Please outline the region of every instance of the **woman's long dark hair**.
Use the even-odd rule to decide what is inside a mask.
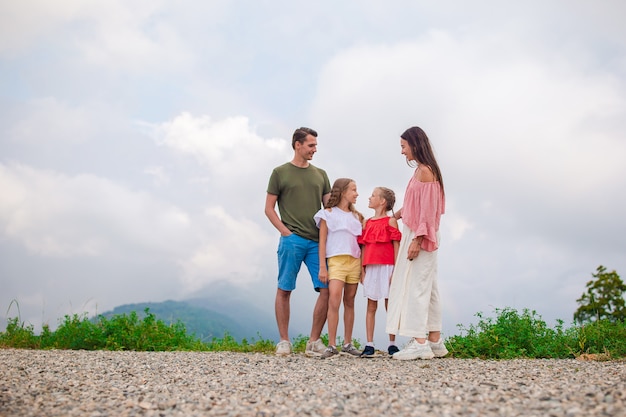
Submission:
[[[435,177],[435,180],[440,182],[442,192],[445,196],[443,179],[437,162],[429,140],[425,132],[419,127],[415,126],[406,130],[401,136],[401,138],[407,141],[411,149],[411,151],[418,164],[422,164],[430,167]],[[411,166],[410,162],[407,159],[407,163]]]

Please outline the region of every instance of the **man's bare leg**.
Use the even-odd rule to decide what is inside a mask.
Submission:
[[[328,288],[321,288],[314,308],[313,315],[313,319],[311,331],[310,336],[310,340],[313,341],[320,339],[322,331],[327,319],[328,306],[329,292]]]
[[[278,289],[277,290],[275,302],[275,312],[277,324],[281,341],[285,340],[290,341],[288,332],[290,316],[290,298],[291,292]]]

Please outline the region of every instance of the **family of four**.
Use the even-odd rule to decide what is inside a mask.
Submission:
[[[437,255],[440,217],[445,212],[445,197],[442,176],[427,135],[420,127],[410,127],[400,137],[401,152],[409,165],[415,168],[405,192],[403,207],[394,212],[395,193],[386,187],[376,187],[369,199],[368,207],[374,210],[374,215],[365,221],[354,205],[358,196],[356,183],[350,178],[339,178],[331,185],[326,172],[310,163],[317,149],[317,131],[303,127],[295,130],[292,140],[294,155],[292,160],[274,169],[270,177],[266,197],[265,214],[281,235],[278,248],[278,284],[275,302],[275,310],[280,339],[276,347],[276,355],[289,355],[292,350],[288,332],[290,313],[290,297],[302,264],[306,265],[318,296],[314,309],[311,330],[304,354],[324,358],[340,354],[368,357],[375,356],[373,337],[378,300],[384,300],[387,311],[386,331],[389,335],[388,353],[396,360],[430,359],[445,356],[448,352],[441,337],[442,320],[437,280]],[[366,329],[367,344],[362,352],[351,343],[354,320],[354,302],[359,282],[367,298]],[[340,307],[344,307],[344,344],[338,348],[336,343]],[[401,351],[395,344],[395,335],[411,337],[409,342]],[[321,341],[321,332],[328,321],[328,347]],[[399,230],[398,219],[402,219],[403,229]]]

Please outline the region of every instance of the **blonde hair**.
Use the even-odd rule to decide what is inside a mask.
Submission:
[[[396,199],[394,191],[388,188],[384,187],[376,187],[375,190],[377,190],[381,198],[385,199],[386,203],[387,203],[385,209],[386,212],[391,211],[393,215],[394,213],[393,208],[395,204]]]
[[[342,196],[348,188],[351,183],[355,183],[355,181],[349,178],[340,178],[335,180],[331,189],[330,196],[325,208],[331,208],[337,206],[341,200]],[[365,217],[354,207],[353,203],[349,203],[349,209],[359,220],[361,223]]]

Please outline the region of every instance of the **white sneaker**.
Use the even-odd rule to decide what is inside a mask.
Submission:
[[[290,342],[289,341],[283,340],[278,343],[276,347],[276,351],[275,354],[281,356],[283,356],[290,355],[292,347]]]
[[[408,344],[402,349],[393,355],[392,358],[396,360],[404,360],[427,359],[431,359],[435,356],[428,343],[420,344],[412,337]]]
[[[326,349],[326,347],[322,341],[323,340],[319,339],[315,341],[308,340],[307,342],[305,351],[305,355],[309,357],[317,357],[322,356]]]
[[[443,342],[443,338],[440,338],[438,342],[432,342],[430,341],[428,342],[435,357],[440,358],[445,356],[449,353]]]

